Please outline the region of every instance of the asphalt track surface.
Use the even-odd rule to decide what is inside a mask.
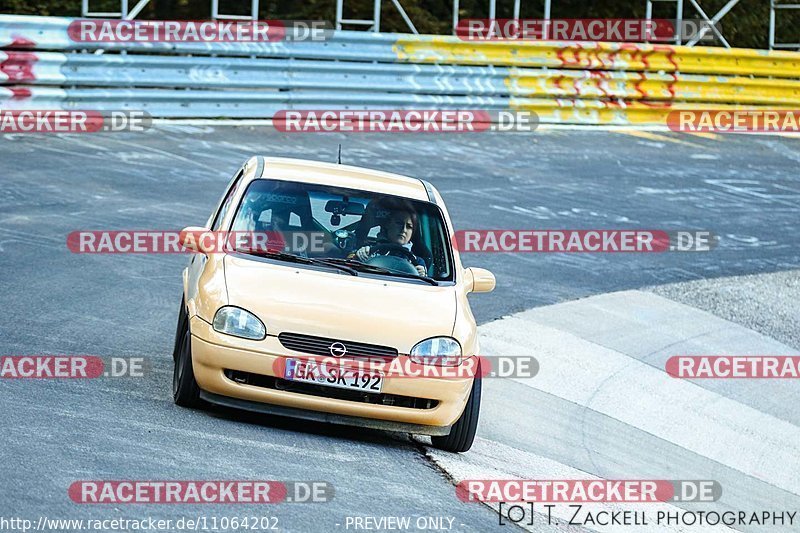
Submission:
[[[204,223],[232,174],[247,157],[256,154],[332,161],[341,141],[344,162],[429,179],[443,194],[457,229],[504,229],[615,228],[711,230],[721,236],[721,247],[710,253],[622,254],[474,254],[463,256],[466,265],[490,268],[499,279],[496,292],[470,298],[480,324],[525,310],[596,295],[669,283],[791,270],[800,267],[798,222],[800,139],[762,136],[700,136],[639,132],[543,131],[535,134],[415,135],[280,134],[267,127],[227,127],[163,125],[148,132],[81,135],[5,135],[0,141],[0,310],[0,354],[80,354],[147,358],[149,370],[144,378],[77,381],[1,381],[4,431],[0,453],[0,516],[81,518],[275,515],[285,531],[343,531],[347,516],[437,516],[454,518],[453,529],[463,532],[497,529],[497,516],[484,506],[459,502],[447,473],[430,460],[420,444],[401,435],[260,417],[224,410],[190,411],[171,404],[171,349],[181,289],[180,275],[186,256],[79,255],[68,252],[65,235],[77,229],[174,229]],[[641,467],[673,449],[668,442],[644,439],[598,416],[590,420],[604,438],[588,446],[575,432],[581,406],[565,407],[556,397],[498,381],[487,388],[480,438],[515,445],[599,476],[628,472],[653,473]],[[335,486],[336,496],[330,503],[269,506],[79,506],[67,499],[67,486],[79,479],[237,479],[326,480]],[[688,460],[670,478],[695,478],[697,462]],[[779,399],[796,402],[798,390],[783,388]],[[508,416],[516,393],[525,400],[514,417]],[[600,464],[590,452],[613,457]],[[780,503],[797,501],[782,492]]]

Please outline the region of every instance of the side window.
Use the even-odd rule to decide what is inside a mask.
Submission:
[[[224,219],[226,214],[230,207],[230,205],[241,181],[241,178],[243,174],[243,169],[241,169],[234,178],[224,199],[217,213],[211,226],[211,229],[215,231],[219,229],[219,227]]]

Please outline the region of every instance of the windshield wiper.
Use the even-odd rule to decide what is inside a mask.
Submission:
[[[340,264],[324,259],[318,259],[305,257],[285,252],[274,250],[269,250],[249,249],[245,248],[235,250],[241,253],[271,258],[284,261],[303,264],[318,265],[322,265],[334,268],[348,273],[353,276],[358,276],[358,272],[354,269],[346,265]]]
[[[332,258],[327,258],[326,261],[342,266],[345,265],[349,266],[355,269],[410,279],[416,279],[424,281],[434,286],[438,286],[438,282],[434,279],[428,276],[421,276],[417,274],[402,272],[374,265],[366,264],[354,259]]]

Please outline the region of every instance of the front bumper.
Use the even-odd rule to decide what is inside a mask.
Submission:
[[[449,428],[461,415],[471,390],[472,378],[385,377],[382,393],[435,400],[439,403],[429,410],[378,404],[317,396],[238,383],[225,376],[224,371],[231,370],[274,377],[275,362],[284,357],[301,357],[307,355],[284,348],[276,337],[270,336],[261,341],[242,339],[218,333],[206,322],[196,316],[190,319],[193,367],[196,380],[210,402],[226,405],[223,397],[241,400],[247,403],[227,402],[229,406],[252,410],[269,411],[268,409],[255,409],[252,402],[289,408],[282,411],[273,409],[275,413],[336,423],[350,424],[423,434],[448,434],[441,428]],[[311,417],[308,412],[329,413],[330,417]],[[305,417],[298,411],[306,411]]]

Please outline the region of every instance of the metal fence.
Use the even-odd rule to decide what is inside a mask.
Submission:
[[[83,43],[72,41],[66,31],[71,19],[0,15],[0,109],[139,109],[158,117],[269,118],[281,109],[448,109],[529,110],[537,112],[543,122],[597,124],[662,123],[669,110],[751,107],[790,109],[800,105],[800,53],[640,44],[534,42],[471,42],[452,37],[337,31],[326,42],[221,43]]]

